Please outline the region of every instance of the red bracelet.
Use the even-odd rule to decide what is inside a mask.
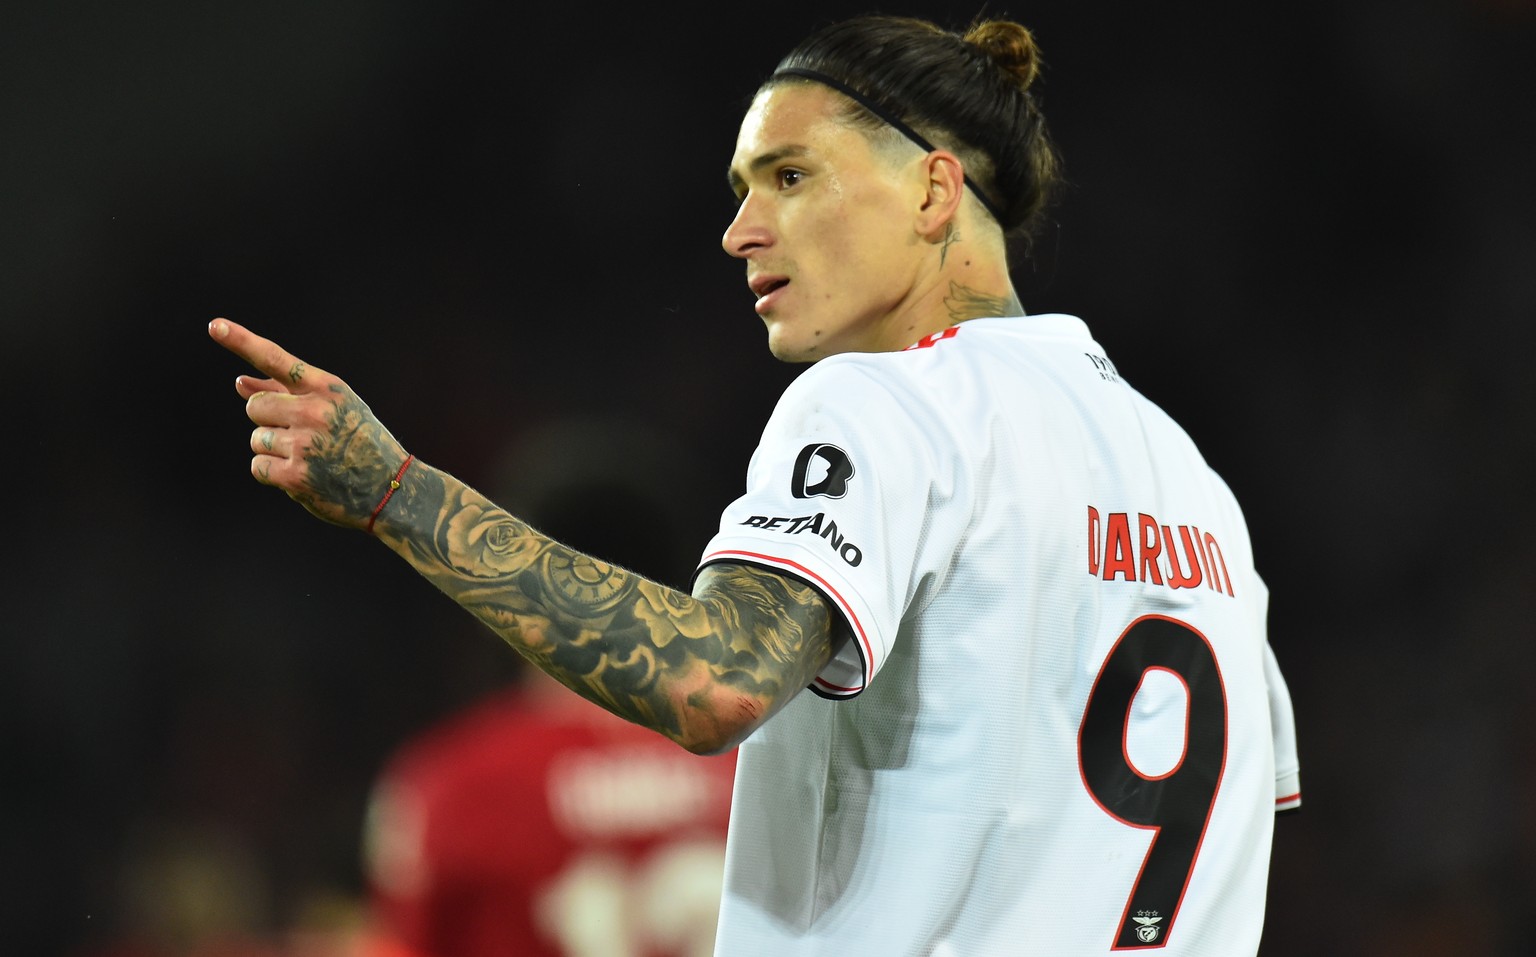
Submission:
[[[391,481],[389,487],[378,504],[374,509],[366,525],[366,530],[372,533],[377,518],[394,493],[401,487],[401,479],[414,458],[414,454],[408,454],[406,458]]]

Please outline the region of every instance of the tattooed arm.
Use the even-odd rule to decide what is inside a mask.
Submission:
[[[843,628],[822,594],[794,579],[752,565],[718,564],[703,569],[691,596],[571,549],[534,530],[446,472],[417,461],[409,465],[373,532],[438,588],[477,617],[527,659],[578,693],[622,717],[653,729],[693,752],[714,753],[735,746],[801,690],[830,659]],[[240,377],[236,384],[253,422],[251,472],[258,481],[281,488],[312,513],[335,524],[362,529],[407,457],[402,447],[342,380],[310,365],[226,319],[212,322],[210,335],[270,378]]]
[[[658,731],[692,751],[709,754],[735,745],[809,682],[831,656],[834,620],[824,599],[814,589],[765,569],[744,565],[714,565],[703,570],[692,596],[573,550],[546,537],[448,474],[412,465],[395,497],[375,528],[377,534],[420,573],[544,671],[615,714]]]

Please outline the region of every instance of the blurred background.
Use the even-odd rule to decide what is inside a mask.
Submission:
[[[511,681],[517,659],[378,544],[319,522],[247,475],[249,425],[231,382],[242,366],[205,336],[211,317],[230,316],[349,381],[409,449],[513,505],[552,482],[576,445],[636,494],[626,508],[663,530],[632,552],[596,522],[566,538],[674,584],[685,583],[780,391],[800,370],[771,359],[739,265],[718,247],[734,205],[723,178],[745,99],[792,43],[823,19],[873,8],[962,25],[980,8],[958,3],[565,7],[443,1],[281,0],[252,5],[11,1],[0,14],[0,330],[5,568],[0,589],[0,952],[35,957],[91,955],[153,925],[184,943],[208,926],[269,938],[324,924],[360,893],[359,842],[366,790],[387,754],[412,732]],[[1280,7],[1220,3],[1112,4],[1040,0],[984,7],[1034,28],[1048,65],[1039,89],[1072,181],[1037,263],[1018,277],[1027,309],[1084,316],[1127,379],[1182,420],[1245,505],[1272,600],[1272,639],[1296,700],[1306,808],[1278,822],[1266,955],[1529,955],[1536,880],[1536,518],[1530,479],[1536,463],[1536,2],[1525,0],[1298,0]]]

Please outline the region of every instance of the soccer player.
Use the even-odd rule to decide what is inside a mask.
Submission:
[[[389,760],[375,783],[365,829],[365,861],[370,911],[379,937],[429,957],[709,957],[720,900],[734,752],[702,759],[577,697],[535,668],[523,681],[453,714],[410,738]]]
[[[342,380],[224,318],[211,323],[212,336],[267,376],[236,379],[253,423],[251,472],[329,522],[368,530],[530,660],[576,692],[703,755],[739,747],[716,953],[723,956],[1093,954],[1135,950],[1205,957],[1255,954],[1261,934],[1275,811],[1300,804],[1290,699],[1266,635],[1266,594],[1239,505],[1182,428],[1129,384],[1077,316],[1026,314],[1009,277],[1009,251],[1039,227],[1050,205],[1058,159],[1031,88],[1041,64],[1032,34],[1011,20],[983,20],[956,34],[923,20],[871,15],[821,27],[789,53],[760,87],[743,119],[727,175],[740,204],[722,245],[743,264],[775,357],[809,365],[782,394],[748,467],[745,493],[725,509],[689,592],[671,589],[547,537],[445,471],[413,459]]]

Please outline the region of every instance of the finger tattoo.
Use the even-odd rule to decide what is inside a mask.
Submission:
[[[298,383],[303,377],[305,370],[305,364],[301,361],[296,361],[288,374],[289,379],[294,383]]]
[[[264,448],[269,451],[273,448],[274,434],[272,430],[267,430],[262,433],[260,440]]]

